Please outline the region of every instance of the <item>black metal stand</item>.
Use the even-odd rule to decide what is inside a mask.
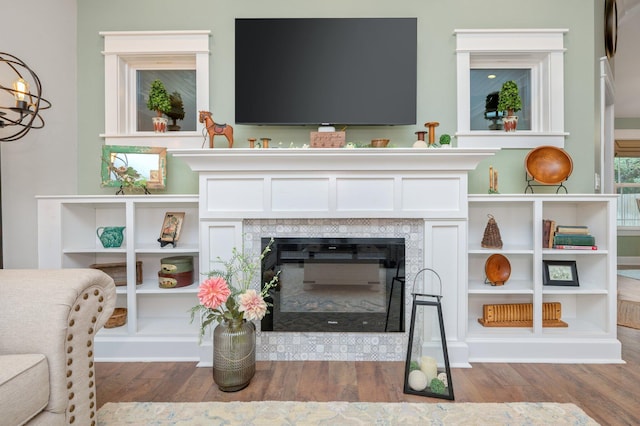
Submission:
[[[125,195],[124,189],[123,185],[121,185],[115,195]],[[145,195],[151,195],[146,186],[140,186],[142,187]]]
[[[536,181],[533,178],[529,179],[528,173],[527,175],[525,171],[525,178],[527,182],[527,185],[524,192],[526,194],[530,190],[532,195],[534,193],[533,188],[534,187],[544,187],[557,186],[556,193],[557,194],[559,193],[560,189],[564,189],[565,194],[569,194],[567,189],[564,185],[564,182],[562,182],[558,185],[553,185],[537,184],[531,183]]]

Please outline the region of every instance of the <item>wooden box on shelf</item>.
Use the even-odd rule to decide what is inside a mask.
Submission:
[[[312,148],[340,148],[344,146],[346,137],[344,131],[340,131],[336,132],[310,132],[310,143]]]
[[[101,270],[113,278],[116,286],[125,286],[127,283],[127,271],[126,262],[117,262],[113,263],[98,263],[90,265],[90,268],[97,269]],[[136,284],[142,284],[142,261],[136,261]]]

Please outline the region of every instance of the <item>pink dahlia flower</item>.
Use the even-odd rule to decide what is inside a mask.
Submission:
[[[244,318],[248,320],[261,320],[265,316],[267,309],[267,304],[259,294],[254,289],[249,289],[239,296],[239,311],[244,313]]]
[[[225,279],[221,277],[213,277],[205,280],[201,283],[198,294],[198,298],[201,304],[206,307],[212,309],[216,309],[226,302],[231,292]]]

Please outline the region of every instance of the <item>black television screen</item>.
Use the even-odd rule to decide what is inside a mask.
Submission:
[[[348,125],[412,125],[416,123],[417,27],[417,18],[291,18],[287,19],[235,19],[235,123],[241,124],[302,125],[339,124]]]

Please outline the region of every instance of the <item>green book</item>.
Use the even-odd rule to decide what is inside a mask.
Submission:
[[[554,245],[572,245],[595,246],[595,237],[591,235],[579,234],[559,234],[557,233],[554,237]]]

